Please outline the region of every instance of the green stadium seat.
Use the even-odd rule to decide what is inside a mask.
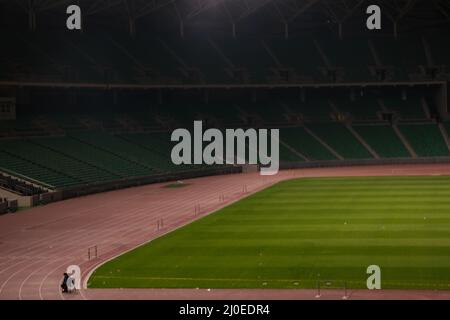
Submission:
[[[344,125],[337,123],[329,123],[327,124],[316,124],[308,125],[308,129],[309,128],[322,139],[332,148],[339,154],[346,159],[368,159],[373,158],[369,152],[352,134]]]
[[[376,98],[370,97],[362,97],[358,96],[353,102],[348,98],[333,99],[336,105],[338,110],[347,113],[351,114],[355,119],[360,120],[377,120],[378,116],[377,114],[381,109]]]
[[[397,92],[396,94],[387,92],[388,93],[384,94],[382,99],[386,108],[391,111],[395,112],[403,119],[426,119],[426,115],[423,109],[422,104],[422,95],[413,93],[412,94],[408,94],[406,99],[404,101],[401,97]]]
[[[390,125],[383,125],[354,125],[353,127],[356,131],[375,151],[380,157],[385,158],[406,158],[411,157],[400,139]]]
[[[399,125],[399,127],[402,132],[411,144],[418,156],[423,157],[429,157],[450,156],[450,153],[442,135],[437,125],[433,124],[415,124],[413,125]]]
[[[301,127],[292,127],[288,128],[282,128],[280,132],[280,139],[291,147],[299,152],[305,156],[310,160],[335,160],[336,158],[332,153],[321,144],[312,136]]]

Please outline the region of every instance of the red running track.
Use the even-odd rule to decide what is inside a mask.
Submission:
[[[22,212],[0,216],[0,299],[315,299],[317,292],[313,290],[271,290],[267,289],[249,290],[235,289],[229,290],[163,289],[83,289],[75,294],[62,294],[59,287],[62,275],[68,265],[80,265],[84,281],[91,270],[103,262],[190,222],[279,181],[297,177],[342,176],[442,175],[450,175],[450,165],[389,165],[334,168],[306,169],[283,171],[272,177],[264,177],[257,174],[239,174],[199,178],[185,181],[189,186],[176,189],[162,188],[163,184],[156,184],[98,194],[62,201]],[[450,299],[450,291],[351,290],[347,293],[348,299]],[[343,299],[343,290],[326,290],[321,293],[321,299]],[[88,260],[88,247],[97,246],[98,256]],[[159,219],[163,219],[163,227],[158,230],[157,225]],[[200,205],[200,214],[194,209]]]

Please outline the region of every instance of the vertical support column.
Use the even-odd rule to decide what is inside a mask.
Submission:
[[[128,19],[129,31],[130,37],[134,38],[136,33],[135,12],[136,12],[135,7],[135,1],[133,0],[125,0],[125,3],[128,14]]]
[[[28,0],[28,16],[29,30],[31,31],[35,31],[36,29],[36,18],[35,1],[33,0]]]

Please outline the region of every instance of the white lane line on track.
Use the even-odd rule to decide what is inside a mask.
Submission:
[[[36,273],[40,270],[54,263],[55,261],[48,262],[50,263],[45,264],[39,268],[34,269],[34,271],[30,273],[27,277],[23,279],[19,288],[19,300],[22,300],[22,291],[24,286],[29,279]],[[65,260],[65,258],[61,259],[58,260]]]

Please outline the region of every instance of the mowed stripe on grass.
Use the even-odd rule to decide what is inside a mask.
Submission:
[[[312,288],[317,286],[318,280],[329,281],[332,286],[342,287],[345,281],[350,288],[365,288],[367,276],[366,269],[369,265],[378,265],[382,270],[382,288],[415,289],[450,289],[450,177],[391,177],[313,178],[284,181],[114,259],[97,269],[89,280],[89,287],[131,288]]]

